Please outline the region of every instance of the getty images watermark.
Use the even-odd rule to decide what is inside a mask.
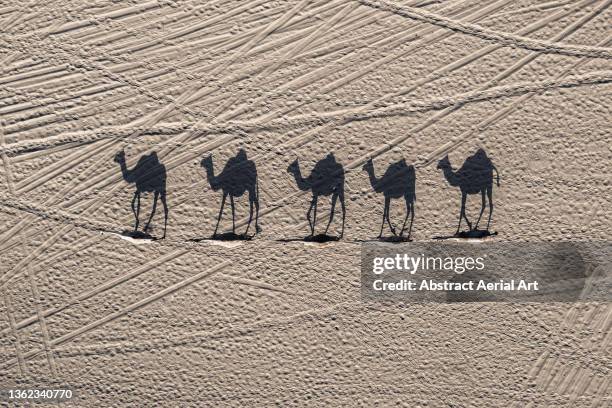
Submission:
[[[494,242],[410,243],[394,244],[370,242],[362,244],[361,275],[362,299],[367,300],[397,300],[405,302],[550,302],[609,301],[612,285],[612,252],[610,243],[502,243]]]

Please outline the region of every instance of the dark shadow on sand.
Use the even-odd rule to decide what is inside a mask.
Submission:
[[[414,240],[406,236],[387,236],[385,237],[379,237],[367,239],[355,239],[350,242],[359,243],[376,243],[380,242],[385,243],[404,243],[411,242]]]
[[[491,232],[487,230],[472,230],[468,231],[462,231],[457,234],[449,236],[437,236],[432,238],[435,240],[442,240],[455,238],[470,239],[480,239],[492,236],[498,235],[498,232]]]
[[[134,239],[150,240],[154,241],[159,239],[147,233],[142,231],[125,230],[120,234],[123,236],[128,237]]]
[[[209,237],[188,239],[188,241],[192,242],[213,241],[249,241],[253,239],[254,235],[241,234],[237,234],[232,232],[226,232],[228,233],[216,234]]]
[[[380,237],[376,240],[380,242],[391,243],[399,243],[412,242],[413,240],[408,236],[395,236],[391,235],[393,236],[386,236]]]
[[[318,234],[313,236],[309,235],[303,238],[293,238],[279,239],[276,241],[281,242],[313,242],[317,243],[336,242],[340,240],[340,237],[336,236],[332,236],[325,234]]]

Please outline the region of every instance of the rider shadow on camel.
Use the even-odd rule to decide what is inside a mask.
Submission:
[[[442,170],[445,178],[451,186],[459,187],[461,194],[461,202],[458,226],[454,236],[448,237],[435,237],[438,239],[450,238],[454,237],[463,238],[481,238],[493,235],[497,235],[497,232],[490,232],[489,230],[494,207],[493,202],[493,172],[495,169],[497,186],[499,186],[499,175],[497,169],[483,149],[478,149],[474,155],[468,157],[460,169],[454,171],[447,155],[439,161],[437,168]],[[466,203],[468,195],[474,195],[481,194],[481,209],[477,220],[474,226],[468,219],[466,213]],[[480,222],[486,206],[488,198],[489,210],[487,225],[486,229],[482,230],[478,228]],[[461,231],[461,225],[462,219],[465,219],[468,227],[468,231]]]
[[[247,158],[247,152],[243,149],[239,149],[236,155],[228,160],[221,172],[215,175],[212,155],[202,159],[201,165],[206,173],[207,179],[213,191],[222,191],[222,197],[220,209],[218,214],[216,226],[211,238],[215,240],[251,240],[255,235],[261,231],[258,223],[259,209],[259,195],[257,171],[255,163]],[[249,204],[249,216],[246,226],[245,232],[241,234],[236,234],[235,205],[235,199],[244,195],[247,192]],[[232,218],[232,228],[231,232],[218,234],[219,224],[222,218],[226,200],[229,196]],[[253,218],[255,214],[255,233],[249,236],[249,231]]]
[[[339,241],[343,236],[346,213],[344,189],[345,171],[342,165],[337,162],[333,153],[329,153],[326,157],[318,161],[308,176],[309,177],[303,178],[299,163],[297,159],[288,166],[287,171],[294,176],[298,188],[302,191],[310,191],[312,195],[311,203],[306,215],[310,229],[310,235],[304,238],[304,241],[318,242]],[[328,221],[324,233],[315,235],[315,231],[317,216],[318,200],[320,196],[331,196],[331,206]],[[328,231],[334,219],[336,205],[339,200],[341,210],[342,222],[341,231],[339,236],[334,236],[328,235]]]
[[[397,161],[389,166],[382,177],[377,178],[375,173],[373,161],[371,157],[364,165],[362,169],[367,173],[372,187],[375,192],[384,194],[384,203],[382,221],[380,232],[377,239],[384,242],[407,242],[411,241],[411,235],[415,212],[414,211],[414,204],[416,200],[416,177],[414,165],[408,165],[404,159]],[[405,203],[405,216],[399,234],[390,219],[390,205],[392,199],[400,199],[403,198]],[[383,233],[386,222],[392,234],[391,236],[384,236]],[[409,217],[410,219],[409,227],[407,224]],[[407,235],[403,234],[408,228]]]
[[[126,163],[126,156],[124,150],[120,150],[115,156],[114,161],[120,165],[123,179],[130,184],[134,184],[136,189],[131,202],[131,208],[135,218],[134,231],[124,231],[122,235],[137,239],[159,239],[150,235],[152,221],[156,212],[158,199],[160,199],[163,206],[164,214],[164,229],[162,239],[166,237],[166,229],[168,217],[168,209],[166,197],[166,169],[164,165],[160,163],[157,153],[154,151],[149,154],[141,156],[135,166],[129,169]],[[153,193],[153,201],[151,213],[142,231],[139,230],[140,220],[141,196],[147,193]]]

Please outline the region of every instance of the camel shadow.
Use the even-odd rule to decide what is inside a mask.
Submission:
[[[115,155],[114,161],[120,165],[123,178],[126,182],[135,184],[136,189],[131,202],[131,206],[135,219],[135,223],[133,231],[124,231],[123,235],[137,239],[154,239],[149,233],[150,224],[156,212],[158,199],[161,199],[164,210],[164,232],[161,239],[165,238],[168,216],[168,209],[166,197],[166,169],[164,165],[160,163],[156,152],[154,151],[147,155],[141,156],[137,163],[132,169],[128,169],[126,162],[125,152],[122,150]],[[142,193],[148,193],[150,192],[154,193],[152,210],[143,230],[139,232],[141,197]]]
[[[228,160],[221,173],[215,176],[212,155],[202,159],[201,164],[206,173],[207,179],[213,191],[222,190],[222,199],[216,225],[211,239],[222,240],[250,240],[254,236],[249,236],[248,232],[253,219],[255,209],[255,235],[261,231],[258,223],[259,209],[259,196],[257,172],[255,163],[247,158],[246,150],[240,149],[235,156]],[[249,217],[246,230],[243,234],[236,234],[235,211],[235,198],[242,196],[246,192],[248,193],[249,207]],[[232,231],[228,233],[217,234],[226,200],[229,195],[232,217]]]
[[[332,240],[338,240],[343,237],[346,212],[344,190],[345,171],[342,165],[337,162],[333,153],[329,153],[326,157],[318,161],[307,178],[303,177],[301,172],[299,163],[297,159],[288,166],[287,171],[294,176],[298,188],[302,191],[311,191],[312,195],[311,203],[306,215],[310,228],[310,235],[303,240],[313,242],[326,242]],[[331,196],[331,206],[329,220],[323,234],[315,235],[318,201],[319,196]],[[337,202],[339,200],[342,214],[342,227],[340,235],[337,237],[328,236],[327,233],[333,221]]]
[[[497,169],[483,149],[478,149],[474,155],[468,157],[460,169],[456,171],[454,171],[447,155],[439,161],[437,168],[442,170],[445,178],[451,186],[459,187],[461,194],[461,202],[458,226],[454,236],[445,238],[482,238],[498,234],[489,231],[491,221],[494,207],[493,202],[493,171],[495,170],[497,177],[497,185],[499,188],[499,174]],[[467,195],[481,194],[481,208],[477,221],[473,227],[466,214],[466,207]],[[479,230],[478,226],[485,209],[488,198],[489,210],[487,225],[486,230]],[[468,231],[461,231],[461,224],[463,218],[468,226]],[[434,239],[443,239],[446,237],[438,237]]]
[[[382,177],[377,179],[372,159],[370,159],[363,165],[363,170],[368,174],[371,186],[375,192],[384,194],[384,205],[382,221],[378,239],[383,242],[410,242],[411,233],[414,219],[414,203],[416,200],[416,176],[414,166],[408,165],[404,159],[390,165]],[[390,207],[391,199],[403,198],[405,202],[406,214],[399,234],[396,233],[396,229],[392,224],[390,220]],[[386,221],[393,235],[388,237],[382,235]],[[410,223],[407,237],[403,237],[407,222],[410,216]]]

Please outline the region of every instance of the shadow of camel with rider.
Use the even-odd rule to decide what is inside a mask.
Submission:
[[[439,161],[437,168],[442,170],[445,178],[451,186],[459,187],[461,194],[461,202],[458,226],[455,235],[462,237],[471,237],[491,235],[489,230],[494,208],[493,201],[493,170],[496,174],[497,187],[499,184],[499,174],[497,169],[483,149],[478,149],[474,155],[468,157],[462,166],[458,170],[454,171],[447,155]],[[473,227],[466,214],[466,202],[468,195],[474,195],[481,194],[481,209],[477,220]],[[486,207],[487,199],[489,206],[489,212],[486,230],[478,230],[478,226]],[[467,232],[461,232],[461,225],[462,219],[465,219],[469,229]]]

